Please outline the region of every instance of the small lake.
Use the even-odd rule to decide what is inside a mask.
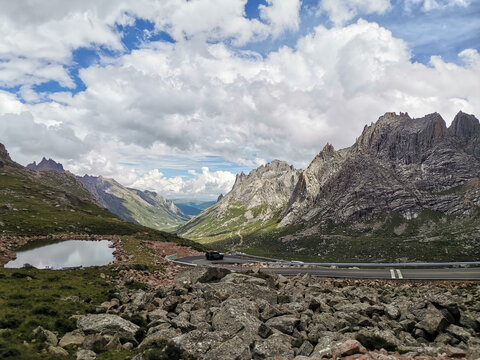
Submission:
[[[67,241],[44,243],[46,242],[36,242],[28,244],[24,248],[17,249],[16,254],[17,258],[7,263],[4,268],[21,268],[25,264],[29,264],[39,269],[49,268],[54,269],[73,267],[78,267],[101,266],[113,262],[114,258],[113,253],[115,249],[110,247],[112,243],[107,240],[96,241],[76,240],[67,240]]]

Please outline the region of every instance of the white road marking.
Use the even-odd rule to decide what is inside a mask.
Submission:
[[[396,279],[394,269],[390,269],[391,277],[392,279]]]
[[[398,279],[403,279],[403,276],[400,270],[399,269],[395,270],[397,271]]]

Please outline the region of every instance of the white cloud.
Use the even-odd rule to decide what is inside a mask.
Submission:
[[[131,186],[138,189],[154,191],[168,197],[187,197],[209,198],[216,197],[221,193],[225,194],[232,189],[235,179],[235,175],[227,171],[217,171],[211,172],[208,167],[202,167],[201,174],[193,170],[188,172],[194,177],[186,179],[180,176],[167,178],[157,169],[152,170],[138,178]]]
[[[267,5],[260,5],[259,8],[261,18],[271,25],[271,31],[274,36],[277,36],[286,30],[297,30],[300,22],[299,13],[301,2],[300,0],[267,0]]]
[[[327,12],[332,22],[336,25],[342,25],[351,20],[358,15],[375,13],[382,14],[391,8],[390,0],[321,0],[320,5],[323,10]]]
[[[411,12],[414,8],[419,8],[423,11],[428,12],[433,11],[431,10],[445,9],[457,6],[466,7],[470,5],[471,0],[406,0],[404,3],[404,7],[406,11]]]
[[[114,177],[124,184],[155,190],[164,195],[212,196],[228,190],[234,174],[206,169],[192,175],[192,179],[168,178],[155,169],[173,167],[190,158],[194,164],[186,169],[198,168],[199,159],[216,154],[238,164],[253,166],[278,157],[303,168],[328,141],[337,147],[350,146],[365,125],[387,111],[407,111],[414,117],[437,111],[449,122],[458,110],[480,115],[480,63],[478,50],[466,49],[460,53],[461,64],[448,63],[439,57],[432,57],[428,65],[412,62],[407,44],[379,25],[361,20],[349,26],[332,28],[318,27],[292,47],[285,46],[263,57],[255,53],[235,50],[222,42],[212,44],[207,38],[225,36],[239,43],[263,34],[264,25],[253,23],[242,16],[244,1],[230,0],[231,10],[219,5],[226,15],[225,19],[213,14],[203,23],[187,24],[191,11],[206,12],[205,4],[216,4],[212,0],[176,1],[155,2],[165,11],[138,5],[133,13],[154,19],[158,27],[167,28],[181,40],[176,43],[151,43],[140,49],[82,70],[80,76],[87,89],[73,96],[67,93],[50,95],[51,102],[23,104],[6,92],[0,91],[0,140],[5,143],[16,160],[28,162],[44,155],[54,157],[76,173]],[[98,2],[103,10],[91,15],[101,23],[131,22],[120,2]],[[373,2],[362,7],[353,1],[344,1],[347,10],[359,13],[386,11],[388,2]],[[280,16],[268,25],[269,33],[276,33],[275,26],[287,28],[293,24]],[[23,94],[29,100],[37,101],[29,86],[39,79],[24,83]],[[68,42],[59,52],[58,62],[66,61],[71,46]],[[50,21],[34,17],[23,20],[41,24]],[[119,4],[113,12],[108,11],[112,3]],[[57,44],[42,53],[55,52]],[[37,70],[33,67],[25,70],[24,75]],[[48,48],[51,39],[44,41],[44,49]],[[0,50],[7,40],[0,38]],[[178,14],[169,20],[165,14]],[[272,12],[278,4],[271,1]],[[65,17],[60,8],[58,18]],[[87,37],[86,43],[96,41]]]

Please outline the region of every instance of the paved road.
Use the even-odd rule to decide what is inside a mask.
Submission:
[[[291,267],[276,267],[274,268],[263,268],[259,270],[262,272],[272,272],[284,275],[310,274],[313,276],[339,278],[374,279],[391,279],[400,280],[404,279],[415,280],[480,280],[480,267],[464,268],[437,268],[407,269],[403,268],[369,269],[359,269],[339,268],[335,269],[318,267],[313,268]],[[253,260],[241,257],[227,256],[221,261],[208,261],[203,257],[187,257],[179,259],[177,261],[199,265],[223,265],[235,268],[234,264],[243,264],[247,263],[258,262],[258,260]]]

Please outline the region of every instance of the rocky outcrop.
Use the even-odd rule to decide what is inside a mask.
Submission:
[[[380,281],[328,280],[302,276],[287,279],[273,274],[253,276],[210,268],[195,268],[179,274],[175,283],[149,292],[120,290],[118,294],[119,307],[108,308],[109,314],[90,315],[80,318],[78,325],[91,336],[90,342],[83,342],[82,348],[94,349],[93,340],[98,339],[99,351],[117,335],[116,345],[126,349],[136,343],[128,340],[136,328],[118,316],[147,318],[148,324],[134,334],[138,344],[138,358],[148,358],[150,352],[155,351],[157,344],[172,340],[188,358],[216,360],[229,359],[296,359],[396,359],[477,358],[480,354],[480,309],[476,301],[480,293],[477,284],[430,284]]]
[[[476,117],[459,112],[449,129],[441,116],[436,113],[417,119],[412,119],[406,114],[385,113],[377,122],[365,127],[361,135],[352,147],[336,151],[328,144],[302,174],[283,216],[281,225],[330,220],[337,222],[346,222],[377,217],[390,212],[400,213],[407,219],[417,216],[424,209],[459,215],[470,215],[475,207],[480,206],[479,189],[475,182],[480,176],[480,158],[478,150],[480,146],[480,125]],[[469,182],[475,183],[473,192],[453,191],[447,196],[441,193]]]
[[[120,217],[125,220],[156,229],[171,231],[183,224],[189,219],[172,201],[165,198],[152,191],[143,191],[125,187],[112,179],[87,175],[78,178],[101,205]]]
[[[12,162],[11,158],[10,158],[9,154],[4,145],[0,143],[0,167],[11,164]]]
[[[54,171],[63,172],[65,171],[62,164],[58,163],[51,159],[47,160],[44,156],[40,163],[37,164],[35,161],[32,163],[27,165],[26,167],[31,170],[40,172],[49,171]]]

